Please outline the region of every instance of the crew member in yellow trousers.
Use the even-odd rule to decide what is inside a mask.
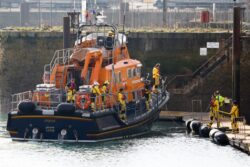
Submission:
[[[75,99],[76,86],[75,81],[74,79],[71,79],[70,83],[67,84],[65,88],[65,89],[67,92],[67,103],[72,103],[70,102],[74,103]]]
[[[219,101],[215,98],[213,110],[215,117],[215,119],[217,123],[217,128],[221,127],[220,126],[220,115],[219,110],[220,112],[219,107]]]
[[[209,113],[210,123],[209,121],[208,125],[210,128],[214,122],[215,118],[215,114],[214,110],[215,104],[215,98],[213,95],[211,98],[210,105],[210,109]]]
[[[239,110],[238,106],[237,101],[233,101],[232,107],[230,113],[229,113],[231,116],[231,122],[232,132],[237,133],[239,131],[237,121],[234,119],[239,117]]]
[[[109,87],[109,83],[110,82],[106,81],[103,83],[102,90],[102,108],[105,109],[105,107],[106,97],[109,92],[108,85]]]
[[[99,83],[95,81],[92,87],[91,92],[91,108],[94,113],[96,110],[96,104],[95,106],[96,101],[96,97],[101,95],[99,88]]]
[[[153,75],[153,92],[157,93],[157,89],[160,83],[160,65],[158,62],[154,67],[152,71]]]
[[[146,108],[148,112],[150,109],[150,104],[151,96],[150,83],[146,82],[145,85],[145,89],[144,87],[145,93],[144,95],[146,99]]]
[[[125,120],[126,118],[126,97],[123,93],[123,88],[121,88],[118,93],[118,101],[120,104],[120,114],[119,115],[122,120]]]
[[[219,103],[217,99],[213,96],[212,96],[210,104],[210,115],[209,113],[210,117],[210,121],[208,125],[208,126],[212,127],[212,125],[214,121],[215,119],[217,123],[217,128],[221,127],[220,126],[220,120],[219,107]]]

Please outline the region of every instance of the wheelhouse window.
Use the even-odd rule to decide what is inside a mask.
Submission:
[[[121,72],[117,72],[115,75],[116,79],[116,82],[119,83],[122,81],[121,77],[122,79],[121,74]]]
[[[132,70],[132,76],[135,77],[136,77],[136,69],[134,67]]]
[[[136,70],[137,77],[141,77],[141,67],[137,67]]]
[[[133,78],[137,76],[138,74],[137,73],[137,69],[135,68],[131,68],[133,69],[129,69],[128,68],[127,73],[128,78]]]
[[[132,71],[133,70],[129,69],[128,68],[127,73],[128,78],[132,78]]]

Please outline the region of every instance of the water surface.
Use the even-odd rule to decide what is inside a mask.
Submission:
[[[25,142],[14,142],[4,133],[4,127],[0,128],[0,167],[53,167],[57,166],[66,167],[132,167],[160,167],[164,166],[171,167],[184,167],[188,166],[193,167],[209,167],[213,166],[240,167],[250,167],[250,157],[246,154],[239,151],[229,146],[222,147],[214,144],[207,139],[202,139],[185,133],[185,131],[179,129],[182,125],[172,122],[157,122],[153,127],[150,133],[142,137],[130,139],[105,142],[101,143],[76,144],[72,144]],[[6,114],[0,114],[0,125],[4,126],[6,121]]]

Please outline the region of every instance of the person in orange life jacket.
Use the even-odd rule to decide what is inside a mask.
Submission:
[[[125,120],[126,118],[126,97],[123,93],[123,88],[120,88],[119,92],[118,93],[118,101],[120,105],[121,110],[120,108],[120,114],[119,115],[122,120]]]
[[[67,103],[72,103],[70,102],[74,103],[75,99],[76,86],[75,82],[76,81],[72,78],[68,84],[66,85],[65,89],[67,93]]]

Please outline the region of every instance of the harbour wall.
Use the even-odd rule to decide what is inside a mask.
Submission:
[[[42,82],[43,65],[50,62],[55,50],[63,48],[63,37],[61,32],[10,32],[0,32],[0,76],[1,100],[10,98],[10,94],[24,91],[34,89],[35,85]],[[128,32],[128,47],[132,58],[141,60],[144,66],[144,71],[151,73],[152,68],[157,62],[161,63],[161,74],[170,76],[180,74],[190,74],[218,50],[216,49],[208,49],[208,56],[199,56],[199,49],[206,46],[206,42],[219,42],[229,37],[232,34],[226,33],[188,33],[138,32]],[[230,60],[210,75],[191,94],[185,95],[171,95],[171,99],[167,107],[168,110],[192,111],[192,100],[201,100],[203,111],[209,103],[209,99],[213,91],[219,89],[223,95],[230,97],[232,93],[231,88],[231,62]],[[241,83],[242,87],[242,100],[246,100],[246,104],[250,104],[248,96],[250,95],[249,91],[243,90],[246,85],[245,80],[248,80],[249,62],[249,52],[247,48],[250,42],[247,40],[243,40],[242,72],[243,80]],[[74,37],[72,36],[71,43],[73,47]]]

